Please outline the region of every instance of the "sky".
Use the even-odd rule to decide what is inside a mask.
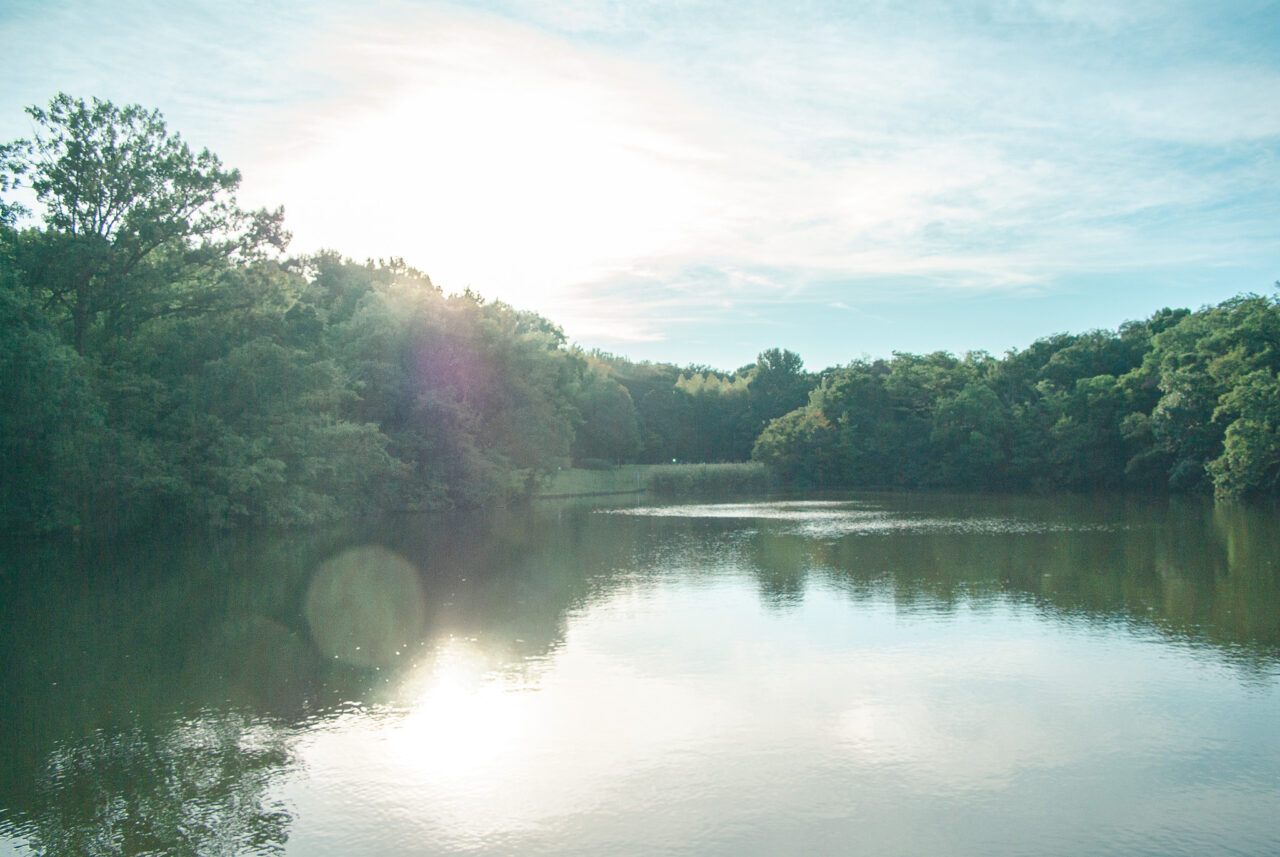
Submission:
[[[898,351],[1003,352],[1055,333],[1114,328],[1168,306],[1201,307],[1246,291],[1274,295],[1280,258],[1280,3],[1255,0],[1041,0],[845,2],[502,0],[483,2],[0,0],[0,142],[31,135],[26,105],[46,103],[58,91],[157,108],[182,138],[243,172],[239,201],[249,207],[284,205],[296,254],[331,248],[355,259],[401,257],[448,292],[466,289],[548,316],[577,344],[644,360],[738,368],[768,347],[790,348],[813,370]]]

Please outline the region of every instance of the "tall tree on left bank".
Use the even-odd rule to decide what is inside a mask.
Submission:
[[[47,106],[26,108],[35,128],[32,137],[0,145],[0,189],[30,188],[45,228],[23,230],[14,260],[33,295],[58,322],[78,354],[128,335],[148,320],[162,316],[199,314],[218,307],[229,299],[217,289],[219,273],[231,262],[247,261],[284,248],[283,209],[243,211],[234,198],[241,179],[238,170],[224,168],[217,156],[206,149],[194,153],[178,134],[169,132],[159,112],[134,105],[120,106],[95,98],[88,102],[60,92]],[[11,201],[5,213],[24,214]]]

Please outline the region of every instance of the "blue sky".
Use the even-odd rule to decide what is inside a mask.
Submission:
[[[791,348],[813,369],[897,350],[1003,351],[1055,332],[1110,328],[1168,305],[1198,307],[1244,291],[1271,292],[1280,264],[1280,4],[1269,2],[766,2],[304,2],[0,1],[0,140],[30,133],[22,107],[64,92],[159,108],[175,131],[243,171],[242,203],[285,206],[298,253],[328,246],[356,258],[402,256],[450,292],[466,287],[548,315],[577,342],[633,357],[735,368],[770,346]]]

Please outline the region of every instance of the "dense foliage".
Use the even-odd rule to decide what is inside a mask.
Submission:
[[[1225,497],[1276,495],[1280,481],[1280,311],[1275,300],[1250,295],[1198,312],[1167,310],[1118,331],[1048,338],[1004,357],[905,354],[812,374],[793,352],[773,348],[734,372],[648,363],[572,348],[551,321],[472,294],[448,295],[400,260],[355,263],[334,252],[287,258],[282,210],[243,211],[235,201],[240,176],[207,151],[195,153],[152,111],[59,95],[45,108],[29,108],[35,135],[0,148],[0,301],[0,530],[36,532],[81,526],[133,526],[165,519],[218,525],[304,523],[378,511],[474,506],[532,492],[543,474],[570,464],[763,461],[792,482],[826,486],[962,486],[968,488],[1143,488],[1214,491]],[[39,221],[28,220],[22,199],[35,200]]]
[[[803,405],[819,378],[804,371],[800,357],[792,352],[775,348],[761,353],[756,362],[729,373],[702,366],[679,367],[669,364],[634,363],[613,355],[593,351],[587,358],[591,367],[623,388],[634,405],[639,440],[629,457],[642,463],[747,461],[756,438],[769,421]]]
[[[514,492],[532,475],[566,461],[578,415],[572,403],[586,373],[585,363],[565,349],[562,334],[546,320],[468,294],[449,297],[399,261],[358,265],[331,254],[285,260],[281,212],[243,212],[234,200],[240,177],[207,152],[195,154],[152,112],[59,96],[47,108],[29,110],[38,134],[0,149],[4,190],[27,186],[41,209],[41,227],[18,228],[21,206],[8,201],[0,227],[0,472],[0,527],[31,532],[86,524],[131,525],[164,517],[221,524],[306,522],[375,510],[476,504]]]
[[[357,264],[333,252],[287,259],[282,210],[246,212],[235,203],[240,176],[208,151],[196,153],[153,111],[58,95],[47,108],[29,108],[35,136],[0,147],[0,265],[0,505],[0,529],[29,532],[89,525],[133,526],[166,518],[218,525],[304,523],[375,511],[475,506],[530,492],[543,474],[573,462],[726,458],[745,460],[760,425],[802,403],[808,390],[780,391],[778,377],[800,377],[798,357],[773,351],[720,386],[723,376],[605,361],[567,346],[562,332],[545,318],[473,294],[446,295],[423,274],[396,260]],[[35,199],[40,225],[30,224],[15,189]],[[694,411],[705,415],[692,437],[681,433]],[[771,403],[746,392],[753,377]]]
[[[1204,492],[1231,499],[1280,495],[1280,299],[1245,295],[1196,312],[1164,309],[1145,321],[1127,323],[1118,330],[1049,337],[998,359],[986,354],[895,354],[892,359],[856,362],[828,374],[805,406],[771,422],[755,443],[754,457],[771,465],[785,479],[811,485],[1095,490],[1125,488]]]

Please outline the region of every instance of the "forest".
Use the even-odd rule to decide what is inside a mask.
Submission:
[[[1223,500],[1280,496],[1280,299],[1246,293],[1212,308],[1161,310],[1117,329],[1053,335],[1002,355],[905,354],[809,372],[796,353],[774,347],[735,371],[634,361],[572,345],[554,321],[472,293],[448,294],[401,259],[356,262],[335,251],[290,256],[283,209],[246,211],[235,201],[241,175],[206,150],[195,152],[154,110],[58,95],[45,107],[28,107],[34,135],[0,148],[0,531],[29,534],[87,527],[121,529],[168,522],[215,526],[306,524],[372,513],[481,506],[534,495],[545,476],[563,466],[760,460],[780,485],[801,488],[898,487],[1003,491],[1100,490],[1210,493]]]

